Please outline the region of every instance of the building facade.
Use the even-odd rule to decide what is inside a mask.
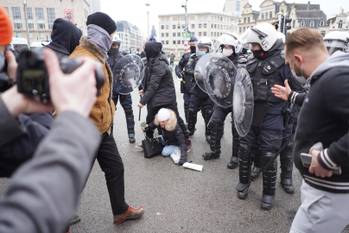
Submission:
[[[330,18],[327,22],[329,32],[330,31],[348,31],[349,29],[349,12],[345,12],[343,8],[341,11],[341,12],[334,17]]]
[[[14,36],[26,38],[31,42],[46,41],[50,39],[53,23],[56,18],[65,18],[73,23],[85,33],[86,31],[86,21],[87,17],[91,12],[91,0],[18,0],[0,0],[0,5],[4,6],[12,20],[14,28]],[[99,0],[93,0],[95,8],[97,10]],[[27,25],[28,25],[29,36],[27,38]]]
[[[141,32],[138,27],[132,24],[127,21],[118,21],[117,24],[117,33],[121,41],[120,49],[122,50],[126,50],[129,52],[134,52],[138,49],[141,51],[143,48],[144,40]]]
[[[291,19],[292,19],[290,27],[294,28],[303,27],[319,28],[326,25],[327,15],[321,10],[319,4],[311,4],[309,1],[307,4],[291,3],[287,3],[286,1],[278,2],[271,0],[264,0],[260,5],[260,11],[253,11],[252,7],[249,3],[244,6],[243,9],[239,24],[239,34],[244,33],[247,29],[256,24],[261,22],[274,23],[278,22],[279,15],[283,15]],[[255,21],[252,23],[250,22]]]
[[[214,40],[216,39],[225,32],[236,33],[238,32],[238,18],[232,15],[228,15],[223,13],[191,13],[187,15],[188,23],[188,27],[189,31],[197,37],[208,37]],[[169,15],[159,15],[159,32],[158,37],[162,42],[164,51],[170,53],[174,52],[177,56],[184,51],[186,47],[187,42],[190,36],[189,33],[185,33],[185,14],[173,14]]]

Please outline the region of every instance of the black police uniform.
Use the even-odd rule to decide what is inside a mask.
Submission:
[[[108,54],[109,55],[108,62],[112,70],[114,79],[113,80],[113,89],[112,98],[116,106],[118,102],[120,99],[120,103],[124,110],[126,118],[126,121],[129,139],[131,143],[135,143],[135,132],[134,128],[135,124],[133,111],[132,106],[132,100],[131,95],[130,93],[126,94],[119,94],[122,93],[126,93],[125,87],[123,87],[120,83],[115,77],[119,76],[116,72],[115,66],[117,62],[122,56],[119,51],[119,49],[117,49],[111,48]]]
[[[208,127],[210,131],[210,146],[211,152],[203,154],[203,158],[206,160],[216,159],[220,157],[221,149],[221,139],[224,133],[224,122],[228,114],[233,112],[231,107],[225,108],[221,107],[216,104],[214,104],[213,112],[209,123]],[[238,157],[239,137],[234,125],[233,113],[231,115],[231,122],[233,143],[232,144],[232,156],[230,161],[228,164],[228,168],[235,169],[238,165]],[[243,67],[246,65],[246,61],[243,56],[237,57],[233,55],[228,58],[238,67]]]
[[[275,158],[280,151],[282,143],[284,127],[284,120],[283,113],[286,103],[274,96],[271,91],[271,87],[276,84],[283,85],[284,81],[292,75],[281,54],[283,47],[282,41],[278,40],[267,54],[266,59],[253,59],[249,61],[246,68],[250,74],[254,93],[254,112],[252,126],[248,134],[244,137],[240,138],[239,155],[239,183],[237,187],[238,197],[242,199],[247,198],[248,189],[250,184],[251,162],[252,162],[251,149],[252,145],[256,143],[259,145],[258,152],[259,150],[261,164],[264,169],[263,174],[263,188],[262,209],[271,209],[273,198],[275,191],[277,172],[277,164]]]
[[[191,83],[189,106],[188,113],[188,125],[189,135],[193,135],[195,130],[195,126],[197,121],[197,114],[200,110],[205,123],[205,133],[207,141],[209,141],[210,133],[207,127],[210,119],[213,112],[213,103],[209,96],[199,87],[194,78],[194,74],[195,66],[200,57],[193,53],[190,57],[185,69],[188,74],[190,74],[191,80],[187,82]]]

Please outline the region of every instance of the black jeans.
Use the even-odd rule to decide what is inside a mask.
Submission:
[[[129,205],[125,202],[125,198],[124,191],[125,191],[124,184],[124,166],[120,155],[118,151],[116,143],[113,135],[109,135],[106,133],[102,135],[102,141],[99,148],[97,155],[97,160],[101,168],[105,175],[106,182],[109,194],[113,215],[118,215],[124,212],[128,209]]]

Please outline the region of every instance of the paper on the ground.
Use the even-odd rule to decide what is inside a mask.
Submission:
[[[203,168],[203,165],[202,165],[191,163],[186,162],[186,163],[183,164],[183,167],[186,168],[202,172]]]

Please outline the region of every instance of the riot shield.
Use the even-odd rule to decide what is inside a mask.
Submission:
[[[206,93],[208,93],[207,92],[204,81],[207,80],[207,70],[208,72],[207,66],[210,62],[211,56],[211,54],[206,54],[202,56],[201,56],[198,60],[195,66],[194,73],[194,77],[196,84],[200,89]]]
[[[237,69],[231,60],[219,53],[210,54],[210,58],[207,64],[207,68],[206,75],[204,78],[205,89],[210,98],[214,103],[220,107],[224,108],[228,108],[232,107],[232,103],[234,87],[235,77],[237,73]]]
[[[235,80],[233,95],[233,107],[234,121],[235,127],[240,137],[246,136],[250,129],[253,119],[254,99],[253,90],[253,86],[249,74],[245,68],[239,68],[236,75]]]
[[[114,77],[116,82],[118,82],[118,93],[122,95],[126,95],[133,91],[136,88],[141,84],[144,76],[144,64],[141,58],[137,55],[132,54],[128,54],[119,59],[115,65],[116,77]]]

